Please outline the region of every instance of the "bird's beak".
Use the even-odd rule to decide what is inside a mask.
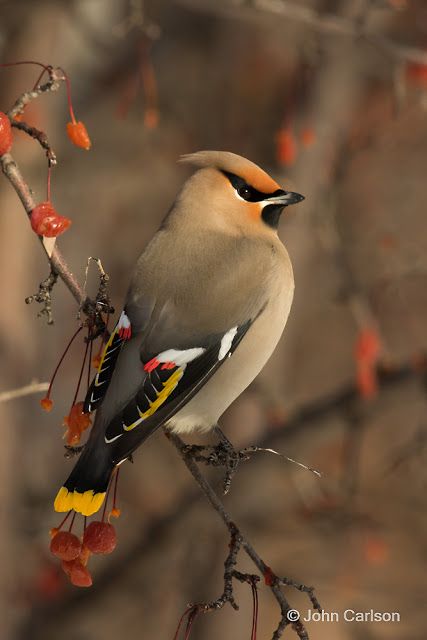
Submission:
[[[305,198],[304,196],[295,192],[288,192],[284,191],[282,194],[269,198],[268,201],[269,204],[286,206],[298,203],[304,200]]]

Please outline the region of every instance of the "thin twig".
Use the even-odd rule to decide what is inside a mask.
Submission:
[[[47,324],[53,324],[52,301],[52,290],[57,281],[58,275],[51,267],[51,271],[48,277],[39,284],[39,292],[29,296],[25,300],[26,304],[30,304],[35,301],[35,302],[44,305],[38,315],[40,316],[45,315],[47,318]]]
[[[30,395],[45,392],[49,387],[49,382],[33,382],[27,385],[13,390],[0,392],[0,403]]]
[[[57,160],[56,155],[51,146],[45,132],[41,131],[36,128],[31,126],[24,122],[20,121],[13,120],[11,123],[12,127],[16,128],[28,134],[29,136],[38,141],[41,146],[46,152],[46,156],[48,160],[48,165],[51,167],[57,164]]]
[[[291,608],[281,588],[285,579],[280,579],[268,580],[267,577],[274,575],[269,567],[258,554],[248,539],[238,529],[238,533],[240,538],[240,544],[265,579],[279,605],[281,613],[281,618],[278,626],[273,636],[272,640],[278,640],[281,636],[286,626],[291,625],[293,629],[301,640],[306,640],[308,637],[307,632],[301,621],[292,622],[286,617]],[[186,466],[200,487],[210,503],[228,528],[233,527],[237,528],[235,524],[217,495],[208,482],[200,472],[196,464],[188,452],[187,445],[177,435],[165,430],[165,434],[178,451],[183,459]],[[307,594],[311,588],[307,587]]]
[[[17,115],[22,114],[26,106],[33,100],[37,98],[44,93],[57,91],[60,87],[61,83],[65,81],[65,77],[62,69],[47,66],[46,70],[49,76],[47,82],[34,88],[33,90],[25,92],[17,99],[11,109],[6,113],[12,121]]]

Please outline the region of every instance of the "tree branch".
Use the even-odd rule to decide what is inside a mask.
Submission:
[[[53,270],[57,273],[77,302],[79,307],[86,313],[90,313],[93,306],[93,303],[80,286],[77,280],[69,268],[62,254],[56,245],[53,246],[52,240],[38,236]],[[29,217],[36,204],[34,200],[30,189],[23,177],[14,159],[10,153],[5,153],[0,159],[1,167],[4,174],[11,184],[21,201],[26,212]]]
[[[19,398],[29,395],[40,393],[46,391],[49,387],[49,382],[33,382],[25,386],[12,390],[0,392],[0,403]]]
[[[191,457],[191,453],[184,442],[176,435],[168,431],[164,431],[167,437],[180,453],[186,466],[214,509],[219,515],[229,530],[239,536],[241,546],[261,573],[279,605],[281,614],[281,618],[278,626],[273,635],[272,640],[278,640],[286,627],[290,624],[301,640],[309,639],[307,632],[301,621],[291,622],[288,617],[291,608],[281,588],[283,584],[294,586],[299,590],[308,593],[313,606],[321,612],[321,606],[313,594],[313,588],[302,585],[298,585],[286,578],[281,579],[275,575],[259,555],[250,542],[242,533],[233,521],[215,492],[206,479],[200,472],[196,464]]]

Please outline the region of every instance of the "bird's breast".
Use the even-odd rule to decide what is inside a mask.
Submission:
[[[190,432],[195,429],[206,431],[215,425],[222,414],[235,399],[241,394],[260,372],[272,354],[283,332],[292,304],[294,286],[292,270],[289,259],[280,262],[279,266],[272,272],[268,285],[268,295],[266,304],[231,357],[224,363],[190,402],[181,409],[166,425],[178,433]]]

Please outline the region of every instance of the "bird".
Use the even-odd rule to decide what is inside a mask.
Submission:
[[[180,157],[180,161],[194,166],[196,170],[186,181],[160,227],[138,259],[119,319],[105,346],[98,370],[88,390],[83,411],[97,413],[87,442],[71,473],[55,497],[54,508],[59,512],[73,510],[86,516],[96,513],[102,505],[114,469],[128,459],[147,438],[162,426],[176,434],[208,431],[216,426],[221,415],[255,378],[267,362],[279,341],[288,318],[294,294],[294,277],[289,255],[278,235],[279,220],[285,207],[303,201],[305,196],[284,189],[266,172],[250,160],[228,151],[201,151]]]

